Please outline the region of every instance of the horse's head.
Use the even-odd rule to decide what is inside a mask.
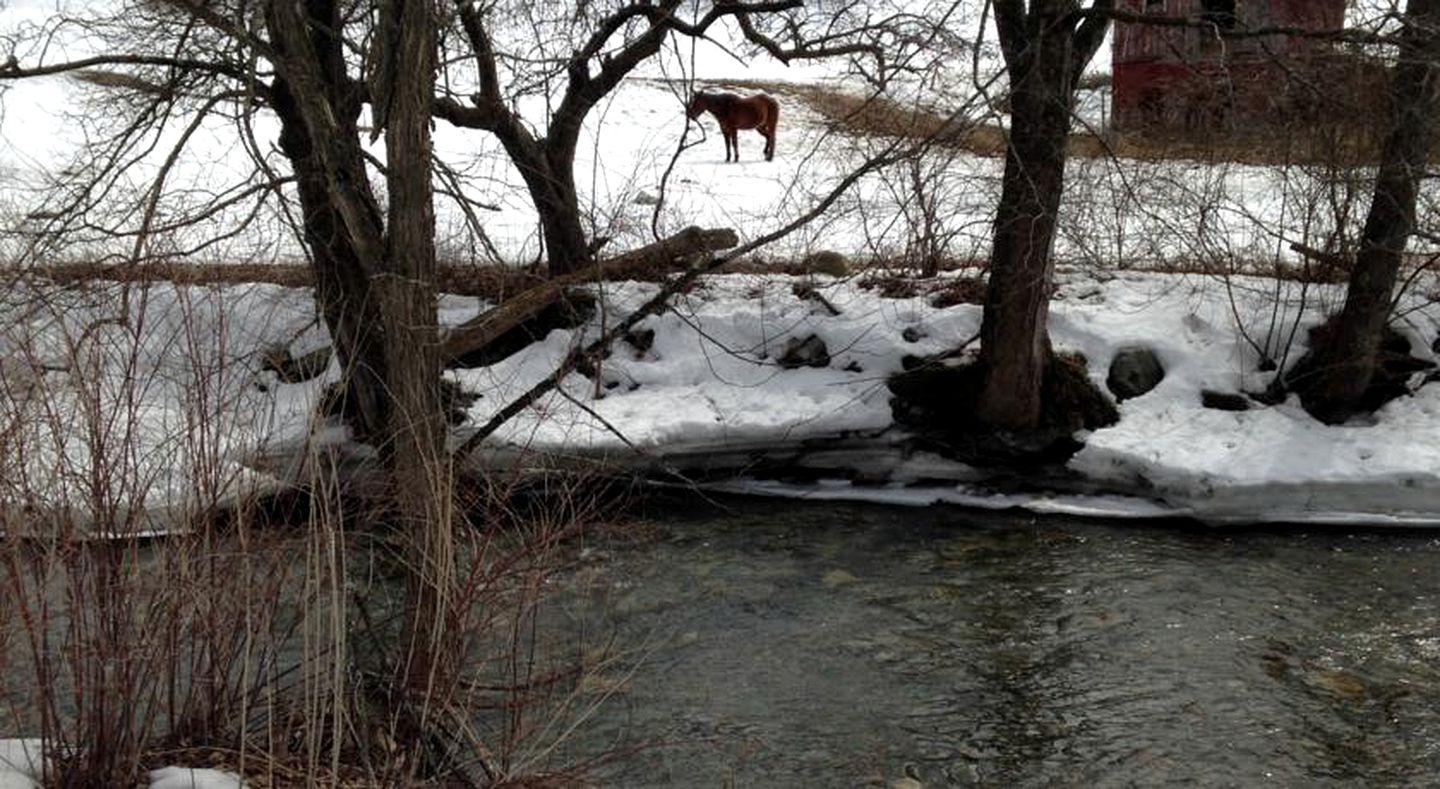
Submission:
[[[708,103],[708,95],[701,93],[696,93],[687,106],[686,111],[686,115],[688,119],[693,120],[697,118],[707,109]]]

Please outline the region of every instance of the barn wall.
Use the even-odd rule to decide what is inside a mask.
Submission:
[[[1306,76],[1331,78],[1345,69],[1332,62],[1338,57],[1324,40],[1282,35],[1222,40],[1206,28],[1183,28],[1117,23],[1112,51],[1113,117],[1117,128],[1171,127],[1205,129],[1239,125],[1275,125],[1313,111],[1318,99],[1312,78],[1306,85]],[[1343,23],[1345,0],[1237,0],[1234,7],[1237,28],[1300,27],[1315,30],[1338,29]],[[1204,0],[1121,0],[1121,6],[1128,11],[1174,17],[1199,18],[1207,7]]]

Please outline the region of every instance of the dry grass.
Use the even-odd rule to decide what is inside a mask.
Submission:
[[[231,469],[219,440],[241,400],[230,400],[226,351],[192,339],[175,360],[196,371],[180,394],[184,422],[154,450],[135,426],[156,385],[130,332],[87,336],[83,357],[67,358],[70,370],[92,363],[96,374],[42,377],[53,397],[15,393],[15,376],[0,376],[0,531],[0,581],[7,616],[0,616],[0,731],[46,742],[46,786],[136,786],[152,767],[175,762],[228,768],[256,786],[514,785],[573,766],[563,741],[594,711],[594,698],[577,690],[596,667],[577,663],[571,643],[539,644],[533,628],[552,573],[573,561],[578,538],[598,513],[616,511],[592,479],[547,478],[537,491],[519,463],[509,475],[494,471],[465,478],[459,499],[438,473],[429,493],[452,540],[449,560],[421,561],[408,542],[414,530],[332,466],[337,462],[323,447],[306,452],[298,488],[282,501],[235,501],[225,494]],[[395,692],[402,670],[420,661],[403,624],[418,617],[414,588],[422,581],[447,590],[432,614],[447,626],[424,645],[447,662],[430,683]],[[151,538],[143,504],[161,504],[153,470],[141,460],[162,454],[195,468],[183,504],[170,511],[170,535]],[[266,280],[301,285],[293,267],[171,267],[150,270],[192,283]],[[27,365],[51,342],[76,349],[79,329],[55,320],[21,339]],[[94,450],[70,468],[50,474],[49,447],[68,440]],[[128,313],[136,323],[166,319],[137,298]],[[197,336],[227,330],[186,312]],[[61,496],[49,482],[55,474],[78,482]],[[63,406],[72,390],[82,406]]]
[[[1378,136],[1363,128],[1339,129],[1322,124],[1283,130],[1181,132],[1077,133],[1070,135],[1069,154],[1086,158],[1114,157],[1150,161],[1179,160],[1231,162],[1255,165],[1300,164],[1329,164],[1353,166],[1373,163],[1378,156]],[[1008,133],[994,123],[954,126],[942,115],[926,109],[907,106],[883,97],[868,97],[830,87],[751,80],[725,82],[726,86],[742,90],[763,91],[803,102],[834,127],[853,135],[932,139],[942,146],[954,147],[982,156],[1003,155]]]

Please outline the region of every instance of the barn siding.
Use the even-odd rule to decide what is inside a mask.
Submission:
[[[1276,35],[1242,39],[1220,39],[1209,30],[1117,23],[1112,53],[1114,125],[1121,130],[1152,127],[1205,129],[1281,122],[1314,106],[1313,98],[1301,95],[1309,89],[1288,77],[1290,72],[1336,73],[1335,54],[1326,41],[1300,36]],[[1234,11],[1237,28],[1292,27],[1321,31],[1342,27],[1346,0],[1235,0]],[[1199,18],[1206,9],[1205,0],[1120,0],[1128,11],[1175,17]]]

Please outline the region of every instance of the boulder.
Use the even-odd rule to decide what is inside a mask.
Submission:
[[[1208,389],[1201,389],[1201,403],[1205,408],[1230,411],[1245,411],[1250,409],[1250,399],[1243,394],[1222,392]]]
[[[261,370],[272,371],[281,382],[290,384],[298,383],[316,378],[327,370],[334,352],[330,346],[322,347],[296,357],[285,344],[273,344],[261,350]]]
[[[642,329],[632,329],[624,334],[623,339],[626,343],[632,346],[636,353],[636,358],[640,358],[651,350],[654,344],[655,332],[654,328],[644,328]]]
[[[806,366],[820,368],[828,366],[831,359],[825,342],[814,333],[804,338],[790,338],[786,343],[777,363],[788,370]]]
[[[1147,347],[1138,346],[1122,347],[1112,359],[1106,381],[1107,388],[1120,401],[1142,395],[1151,390],[1163,380],[1165,372],[1153,350]]]

